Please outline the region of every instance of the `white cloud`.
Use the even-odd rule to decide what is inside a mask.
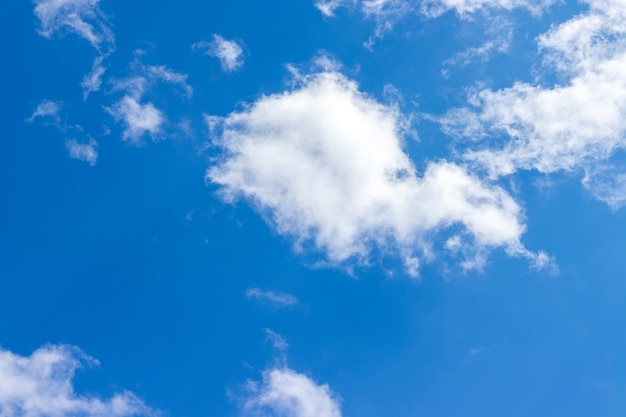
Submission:
[[[294,296],[290,294],[281,292],[265,291],[261,290],[258,288],[248,288],[245,294],[248,299],[255,299],[259,300],[268,301],[276,305],[281,306],[292,306],[298,304],[298,299]]]
[[[216,142],[224,151],[221,159],[207,171],[207,179],[220,187],[221,196],[228,202],[242,198],[250,202],[264,215],[280,234],[294,237],[298,248],[310,247],[325,254],[328,264],[337,266],[349,263],[367,264],[373,247],[403,257],[408,274],[416,275],[420,260],[433,258],[431,247],[436,233],[451,226],[463,228],[464,245],[480,251],[502,246],[510,255],[529,257],[535,263],[546,263],[546,255],[529,253],[519,241],[524,231],[522,210],[503,189],[483,182],[460,166],[444,161],[430,162],[421,177],[402,148],[402,137],[408,122],[396,108],[383,105],[358,91],[357,85],[337,72],[328,71],[303,77],[301,86],[290,91],[261,98],[240,112],[232,113],[215,126],[216,119],[212,118]]]
[[[140,104],[136,98],[126,95],[112,106],[105,109],[117,121],[121,121],[126,125],[123,134],[123,139],[135,144],[139,144],[144,135],[149,134],[153,139],[157,137],[160,132],[165,119],[161,111],[156,108],[152,103]]]
[[[244,63],[243,56],[243,49],[240,44],[233,40],[227,40],[218,34],[214,34],[212,42],[202,41],[192,44],[192,49],[201,49],[205,50],[205,54],[219,59],[223,71],[230,72],[238,71],[242,68]]]
[[[94,166],[96,164],[98,156],[98,144],[94,139],[90,139],[89,142],[84,144],[80,143],[74,139],[68,139],[65,143],[66,148],[69,152],[70,158],[80,160],[88,163],[90,166]]]
[[[33,113],[30,118],[25,119],[29,122],[34,122],[35,119],[40,117],[44,118],[49,117],[53,119],[58,123],[60,120],[59,114],[62,106],[62,102],[57,102],[50,100],[45,99],[41,101]]]
[[[97,361],[87,356],[75,347],[48,345],[37,350],[31,356],[25,357],[0,348],[0,417],[66,417],[70,416],[99,417],[156,416],[158,412],[148,407],[133,393],[126,391],[114,394],[111,398],[104,400],[91,395],[79,395],[74,391],[73,382],[76,370],[85,365],[97,365]]]
[[[103,56],[98,56],[94,61],[92,67],[92,71],[85,76],[81,84],[83,91],[83,99],[86,100],[91,93],[99,91],[101,87],[102,83],[102,77],[106,71],[106,69],[103,65]]]
[[[100,0],[34,0],[35,6],[34,12],[40,23],[39,34],[49,39],[54,33],[59,32],[67,31],[75,33],[87,40],[98,50],[102,52],[103,46],[107,47],[106,53],[110,52],[114,47],[114,37],[105,16],[98,7]]]
[[[333,394],[328,385],[324,384],[318,384],[306,376],[287,368],[276,368],[264,372],[262,384],[253,383],[249,384],[249,397],[245,403],[244,412],[245,416],[270,417],[341,417],[340,400]]]
[[[500,90],[483,89],[470,96],[471,107],[451,111],[440,120],[445,131],[452,135],[478,141],[478,149],[466,152],[465,159],[483,165],[494,177],[511,174],[520,169],[533,169],[543,173],[581,169],[606,172],[601,167],[617,150],[626,148],[626,41],[626,2],[622,0],[588,0],[590,10],[557,26],[538,38],[539,48],[545,53],[545,66],[556,70],[563,83],[550,85],[542,80],[535,84],[518,82],[511,87]],[[488,139],[488,145],[480,145],[480,139]]]

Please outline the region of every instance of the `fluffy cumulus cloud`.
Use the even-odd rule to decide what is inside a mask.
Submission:
[[[281,292],[268,291],[264,291],[258,288],[248,288],[245,294],[248,299],[254,299],[262,301],[266,301],[275,305],[280,306],[293,306],[298,304],[299,300],[294,296],[290,294]]]
[[[204,50],[205,54],[219,59],[223,71],[230,72],[234,72],[240,70],[243,66],[244,62],[243,55],[243,48],[239,43],[233,40],[227,40],[218,34],[214,34],[212,42],[202,41],[193,44],[191,48],[196,49]]]
[[[288,368],[277,368],[263,372],[263,383],[253,383],[249,384],[249,396],[244,405],[244,415],[258,417],[341,417],[340,402],[325,383],[320,385],[305,375],[296,372]]]
[[[29,356],[21,356],[0,348],[0,417],[113,417],[154,416],[158,415],[157,411],[148,407],[134,394],[127,391],[119,393],[108,399],[104,400],[91,395],[79,395],[74,391],[73,381],[76,370],[86,364],[92,365],[98,363],[74,347],[50,345],[40,348]]]
[[[478,141],[477,149],[467,152],[466,158],[485,167],[494,176],[507,175],[521,169],[534,169],[545,174],[563,170],[585,169],[589,174],[585,184],[603,188],[602,195],[609,195],[607,181],[600,187],[599,178],[607,178],[606,172],[614,171],[604,166],[611,157],[626,147],[626,42],[626,0],[588,0],[589,10],[557,26],[538,38],[540,50],[544,52],[545,69],[553,69],[563,82],[551,85],[543,80],[537,84],[519,82],[508,88],[500,90],[483,89],[474,93],[470,98],[471,107],[451,111],[441,119],[444,130],[452,135]],[[480,144],[483,138],[489,146]],[[615,179],[617,186],[622,182]]]
[[[34,0],[35,7],[34,12],[39,21],[39,33],[44,37],[49,38],[56,33],[72,32],[82,37],[91,43],[98,50],[105,53],[112,50],[114,43],[114,36],[108,24],[106,17],[99,8],[100,0]]]
[[[443,161],[431,162],[420,176],[401,146],[408,120],[394,107],[382,105],[359,91],[356,84],[333,70],[302,77],[300,86],[280,94],[263,97],[240,112],[235,112],[222,119],[209,118],[216,143],[223,148],[223,156],[208,170],[207,179],[221,188],[221,196],[228,201],[246,199],[262,212],[279,233],[295,237],[297,247],[314,249],[325,254],[329,264],[367,263],[373,247],[402,256],[408,273],[417,275],[420,258],[432,258],[431,244],[438,231],[451,227],[457,231],[460,244],[454,246],[477,254],[488,248],[502,247],[512,255],[528,257],[540,264],[547,260],[544,254],[532,254],[519,242],[524,230],[522,209],[503,189],[483,182],[458,165]]]

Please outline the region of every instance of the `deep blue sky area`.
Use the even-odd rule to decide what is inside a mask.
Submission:
[[[11,0],[0,2],[0,89],[2,120],[0,127],[0,417],[52,416],[287,417],[616,417],[626,415],[626,213],[626,174],[618,152],[626,147],[626,126],[603,118],[626,113],[621,84],[626,78],[623,68],[602,78],[602,70],[626,57],[626,16],[622,1],[544,2],[484,0],[474,9],[462,8],[473,2],[385,0],[380,10],[367,12],[368,1],[232,1]],[[566,24],[590,17],[600,20],[590,42],[540,44]],[[82,82],[94,66],[105,70],[85,100]],[[572,85],[590,86],[578,106],[578,91],[560,97]],[[49,374],[36,354],[55,352]],[[127,410],[109,408],[114,395],[130,403]],[[490,170],[497,161],[510,161],[508,172]],[[443,14],[426,13],[426,3],[441,5]],[[100,40],[91,39],[79,28],[90,27]],[[432,167],[440,167],[446,175],[430,178]],[[392,172],[407,161],[414,170]],[[485,151],[487,159],[471,159],[476,151]]]

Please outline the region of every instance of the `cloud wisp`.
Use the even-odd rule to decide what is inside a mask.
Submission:
[[[126,391],[114,394],[111,398],[104,400],[91,395],[79,395],[74,391],[73,380],[77,370],[86,365],[98,365],[97,361],[81,352],[78,348],[61,345],[48,345],[37,350],[29,356],[21,356],[0,348],[0,416],[5,417],[21,416],[36,417],[54,417],[73,416],[96,417],[151,417],[161,415],[158,411],[149,407],[133,393]]]
[[[114,48],[114,36],[106,17],[99,7],[100,0],[34,0],[35,6],[34,13],[39,21],[39,34],[46,38],[50,38],[56,33],[64,34],[66,32],[74,33],[90,42],[93,47],[104,55],[109,54]]]
[[[499,90],[481,89],[470,95],[471,106],[450,111],[439,120],[445,132],[455,137],[470,140],[473,146],[465,155],[466,160],[484,167],[494,177],[508,175],[520,170],[534,170],[547,174],[562,171],[585,170],[587,174],[585,184],[603,190],[601,194],[608,195],[609,183],[599,184],[597,180],[606,176],[611,157],[626,148],[626,73],[622,70],[626,64],[626,9],[623,0],[588,0],[589,10],[555,27],[538,38],[539,49],[544,53],[544,66],[566,81],[556,85],[542,79],[537,83],[519,82],[508,88]],[[612,206],[621,205],[621,199],[613,199]],[[622,182],[615,177],[614,185],[619,187]]]
[[[268,291],[264,291],[258,288],[248,288],[245,294],[248,299],[252,299],[261,301],[268,302],[276,306],[283,307],[288,307],[297,305],[299,302],[298,298],[288,293],[280,292]]]
[[[402,148],[404,134],[408,127],[408,120],[394,107],[381,104],[359,91],[356,84],[337,72],[330,70],[302,77],[300,86],[282,93],[263,97],[240,112],[235,112],[222,119],[210,117],[215,143],[223,149],[222,157],[207,171],[207,180],[218,186],[221,197],[229,203],[244,198],[265,216],[278,233],[295,238],[296,249],[302,251],[309,249],[325,255],[327,264],[333,266],[366,265],[374,249],[401,256],[408,274],[417,277],[420,261],[434,259],[434,236],[451,227],[458,231],[460,253],[482,254],[490,249],[500,247],[513,256],[528,257],[535,265],[544,265],[548,260],[546,255],[531,253],[520,242],[525,229],[522,208],[501,188],[484,182],[459,165],[444,161],[430,162],[421,177]]]
[[[218,34],[214,34],[212,42],[202,41],[193,44],[191,48],[203,50],[205,54],[216,58],[220,61],[221,67],[224,72],[235,72],[240,70],[244,66],[243,47],[239,43],[233,40],[227,40]]]

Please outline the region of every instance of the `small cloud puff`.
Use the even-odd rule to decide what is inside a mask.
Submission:
[[[66,148],[68,151],[71,159],[75,159],[86,162],[91,166],[95,166],[98,156],[98,144],[94,139],[90,139],[88,143],[80,143],[74,139],[68,139],[65,143]]]
[[[151,103],[143,104],[139,103],[136,98],[126,95],[111,107],[107,107],[106,110],[117,122],[121,121],[126,125],[122,135],[123,139],[129,141],[134,144],[141,144],[141,138],[148,133],[152,138],[156,138],[161,131],[161,127],[165,120],[162,112]]]
[[[219,59],[223,71],[228,72],[234,72],[240,70],[243,66],[244,62],[243,55],[243,49],[240,44],[233,40],[227,40],[218,34],[214,34],[212,42],[202,41],[193,44],[191,48],[204,50],[205,54]]]
[[[62,106],[62,102],[57,102],[50,100],[44,99],[46,100],[42,100],[33,113],[30,117],[25,120],[32,123],[39,117],[43,118],[50,117],[58,123],[60,120],[60,111]]]

